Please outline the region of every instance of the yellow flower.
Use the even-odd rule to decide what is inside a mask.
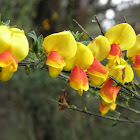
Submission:
[[[77,43],[77,50],[76,55],[71,59],[64,62],[66,62],[66,66],[64,67],[66,70],[70,70],[72,69],[70,76],[70,86],[76,90],[78,90],[79,95],[82,95],[83,93],[83,88],[86,92],[89,88],[88,79],[85,72],[83,71],[85,71],[90,67],[93,62],[93,57],[92,53],[89,48],[88,48],[84,45],[80,43]]]
[[[132,67],[136,70],[137,75],[140,77],[140,34],[138,34],[136,38],[136,41],[133,47],[128,50],[127,51],[127,56],[132,63],[133,63]]]
[[[101,88],[99,92],[101,97],[105,102],[110,104],[111,103],[115,102],[117,97],[117,95],[121,87],[117,87],[112,85],[113,84],[113,80],[112,80],[109,78],[105,83],[102,88]]]
[[[49,73],[51,77],[55,77],[59,75],[59,74],[62,70],[65,65],[65,60],[68,60],[75,56],[77,49],[77,45],[75,40],[71,33],[68,31],[62,31],[64,32],[55,33],[50,35],[45,38],[42,45],[45,51],[48,58],[47,62],[46,60],[46,65],[50,66],[49,67]]]
[[[100,107],[99,107],[101,114],[101,115],[105,115],[109,110],[115,110],[116,106],[115,102],[117,97],[117,95],[121,87],[120,86],[118,87],[111,85],[113,84],[113,80],[109,78],[100,90],[99,92],[101,97],[100,103]]]
[[[136,36],[135,32],[132,27],[128,24],[127,23],[124,23],[116,25],[111,28],[106,32],[105,36],[109,41],[111,45],[114,44],[120,45],[119,46],[122,51],[123,50],[127,50],[133,46],[136,40]]]
[[[87,73],[89,74],[89,80],[90,80],[92,85],[99,86],[105,82],[108,76],[108,72],[109,73],[107,68],[102,65],[98,60],[94,58],[94,60],[91,66],[87,69]]]
[[[106,67],[108,68],[109,72],[109,74],[113,76],[115,78],[120,82],[123,84],[126,82],[131,82],[133,80],[134,76],[134,75],[133,71],[131,67],[124,59],[120,59],[120,64],[119,65],[116,63],[115,63],[110,67],[109,68],[109,63]]]
[[[103,36],[99,35],[99,36],[94,39],[94,40],[89,43],[88,47],[92,52],[94,57],[99,61],[101,61],[106,58],[110,51],[110,44],[107,38]]]
[[[101,115],[105,115],[110,109],[112,111],[116,109],[117,104],[114,103],[116,102],[113,102],[109,104],[107,103],[101,98],[100,102],[100,106],[99,109],[101,113]]]
[[[1,69],[0,74],[0,80],[3,81],[8,81],[16,70],[17,70],[18,64],[17,60],[16,59],[11,53],[7,52],[4,52],[0,54],[0,65]]]
[[[17,28],[11,28],[7,26],[3,25],[1,26],[0,27],[0,54],[4,52],[9,52],[18,60],[16,61],[20,61],[24,59],[27,55],[29,50],[29,46],[28,41],[24,33],[24,31]]]

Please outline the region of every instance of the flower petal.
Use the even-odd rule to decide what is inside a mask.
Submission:
[[[45,38],[42,45],[46,53],[50,53],[52,51],[57,51],[59,54],[63,59],[63,60],[67,60],[73,58],[76,53],[77,49],[77,45],[75,40],[71,33],[68,31],[62,31],[64,32],[55,33],[50,35]]]
[[[11,46],[12,51],[11,52],[13,56],[18,60],[16,61],[20,61],[22,60],[28,55],[29,49],[29,44],[27,39],[24,33],[24,31],[16,28],[11,28],[12,30],[11,41],[12,39]]]
[[[78,66],[84,70],[85,70],[90,67],[90,66],[93,62],[93,55],[89,48],[87,48],[84,44],[80,43],[77,43],[77,51],[75,56],[70,60],[64,61],[66,62],[66,66],[65,69],[68,70],[72,69],[74,66]]]
[[[49,54],[48,59],[47,57],[46,65],[47,65],[57,68],[63,68],[65,65],[65,63],[61,56],[57,53],[59,52],[53,51],[52,50]]]
[[[125,75],[125,71],[126,67],[125,65],[116,65],[118,66],[113,66],[110,68],[109,69],[109,75],[111,75],[115,78],[120,82],[123,84],[125,83],[125,77],[122,75]]]
[[[10,27],[3,25],[1,25],[0,28],[0,54],[4,52],[11,52],[11,37],[12,31]]]
[[[5,53],[0,54],[0,68],[1,66],[0,79],[2,81],[6,81],[10,79],[13,74],[17,69],[18,65],[18,63],[14,56],[10,53],[8,52],[3,52]]]
[[[97,86],[99,86],[103,84],[106,80],[107,77],[101,77],[89,74],[89,80],[92,82],[90,84]]]
[[[134,44],[136,40],[136,36],[135,32],[132,27],[128,24],[127,23],[124,23],[116,25],[111,28],[106,32],[105,37],[107,37],[110,43],[111,44],[115,44],[113,43],[119,44],[119,45],[122,51],[123,50],[127,50],[132,47],[133,47]]]
[[[75,64],[76,66],[76,62],[77,58],[75,54],[75,56],[69,60],[65,60],[66,65],[65,65],[64,69],[68,71],[69,71],[74,68]]]
[[[3,68],[2,67],[2,72],[0,72],[0,80],[3,81],[8,81],[12,76],[14,72],[12,70],[12,66],[8,66]]]
[[[102,98],[100,101],[100,109],[101,115],[105,115],[109,110],[115,110],[117,105],[113,102],[114,103],[108,104],[106,104],[105,101],[104,102]]]
[[[139,77],[140,77],[140,55],[137,55],[133,57],[133,63],[135,63],[131,66],[135,69],[136,69],[136,72]]]
[[[58,68],[50,66],[49,67],[49,74],[51,77],[55,77],[58,76],[63,69],[64,68]]]
[[[134,77],[134,73],[130,65],[123,59],[121,59],[120,63],[121,65],[125,65],[126,69],[125,67],[125,80],[124,78],[125,82],[127,82],[128,83],[132,81]]]
[[[136,68],[136,72],[139,77],[140,77],[140,70],[137,70]]]
[[[127,57],[134,57],[136,55],[140,55],[140,34],[138,34],[136,38],[136,40],[135,45],[131,48],[127,50]]]
[[[107,68],[102,65],[97,59],[94,59],[94,60],[91,66],[87,69],[87,73],[89,74],[89,78],[91,82],[91,84],[96,85],[94,86],[98,86],[104,83],[107,78],[109,72]]]
[[[126,82],[131,82],[133,80],[134,76],[133,70],[132,69],[129,65],[124,59],[120,59],[120,65],[113,65],[112,67],[108,67],[108,65],[106,66],[109,70],[109,74],[113,76],[115,78],[120,82],[123,84]]]
[[[108,73],[108,69],[101,64],[97,59],[94,59],[94,60],[91,66],[87,69],[87,73],[94,75],[100,76],[99,75],[103,76],[107,74]]]
[[[1,68],[6,67],[11,65],[12,67],[12,71],[16,71],[17,69],[18,63],[14,56],[10,53],[9,52],[5,52],[1,54],[0,55],[0,67],[3,67]]]
[[[117,57],[117,55],[120,59],[121,57],[121,53],[122,55],[121,50],[119,46],[120,45],[114,44],[112,44],[111,47],[111,49],[107,57],[107,59],[113,59]]]
[[[89,43],[88,48],[92,51],[93,55],[97,60],[101,61],[106,58],[110,51],[110,44],[107,38],[103,36],[99,35],[99,36],[94,39],[94,40]]]
[[[84,71],[79,67],[75,66],[72,70],[70,76],[70,85],[73,89],[78,90],[79,90],[80,95],[82,95],[82,90],[83,88],[86,92],[87,91],[89,87],[88,83],[88,79]]]
[[[114,81],[109,78],[100,90],[99,92],[102,99],[107,103],[111,103],[116,101],[117,94],[119,91],[121,87],[112,86],[113,82]]]

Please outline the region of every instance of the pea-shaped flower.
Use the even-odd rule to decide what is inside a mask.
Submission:
[[[110,104],[106,103],[101,97],[100,104],[100,105],[99,109],[101,113],[101,115],[105,115],[110,109],[111,111],[116,109],[117,104],[114,103],[116,102],[108,103]]]
[[[81,43],[77,43],[77,51],[75,56],[71,59],[67,61],[65,61],[66,63],[65,69],[67,70],[71,70],[70,79],[70,86],[76,90],[78,90],[79,95],[82,95],[83,94],[83,90],[87,91],[89,89],[88,80],[88,79],[85,72],[91,65],[93,62],[93,57],[92,53],[89,48],[85,46],[85,45]]]
[[[2,81],[6,81],[10,79],[13,74],[17,69],[18,65],[18,63],[16,59],[11,53],[7,52],[4,52],[0,54],[0,69],[1,67],[0,74],[0,80]]]
[[[65,65],[66,65],[64,61],[67,60],[71,59],[76,53],[77,49],[77,45],[75,40],[71,33],[68,31],[62,31],[64,32],[55,33],[50,35],[45,38],[42,45],[46,53],[47,57],[46,65],[50,66],[49,67],[49,73],[51,77],[55,77],[59,75],[59,74],[63,69]]]
[[[105,102],[109,104],[115,102],[117,97],[117,95],[121,87],[117,87],[112,85],[113,84],[113,80],[112,80],[109,78],[105,83],[102,88],[101,88],[99,92],[101,97]]]
[[[102,115],[104,115],[110,110],[115,110],[116,106],[115,102],[117,97],[117,95],[121,87],[119,86],[120,87],[113,86],[113,82],[114,82],[112,79],[108,78],[108,79],[100,90],[99,92],[101,97],[100,103],[100,107],[99,108]]]
[[[99,61],[101,61],[107,57],[109,53],[111,48],[110,49],[110,44],[108,39],[105,37],[100,35],[97,37],[89,43],[87,47],[92,51],[94,58],[98,60]]]
[[[136,41],[133,47],[128,50],[127,51],[127,56],[133,64],[132,66],[135,70],[136,68],[136,71],[139,77],[140,77],[140,34],[138,34],[136,38]]]
[[[96,37],[93,41],[90,42],[88,46],[91,50],[95,58],[100,61],[104,59],[104,58],[108,58],[109,60],[114,59],[116,59],[118,61],[121,57],[121,51],[130,49],[134,45],[136,40],[136,36],[135,32],[131,26],[130,25],[126,23],[124,23],[116,25],[111,28],[106,32],[105,37],[104,36],[100,36]]]
[[[27,55],[29,50],[29,46],[28,41],[24,33],[24,31],[17,28],[11,28],[7,26],[3,25],[1,25],[0,28],[0,69],[1,67],[0,76],[0,80],[2,81],[6,81],[10,79],[13,74],[17,69],[18,65],[18,61],[20,61],[24,59]]]
[[[89,80],[90,80],[92,85],[99,86],[105,82],[108,76],[109,71],[108,70],[108,69],[101,64],[98,60],[94,58],[94,60],[92,64],[87,70],[87,72],[89,76]]]
[[[28,41],[24,33],[24,31],[17,28],[11,28],[7,26],[3,25],[1,26],[0,27],[0,54],[4,52],[9,52],[18,60],[16,61],[20,61],[24,59],[27,55],[29,50],[29,46]]]

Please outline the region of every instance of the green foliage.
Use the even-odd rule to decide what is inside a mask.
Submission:
[[[91,42],[89,41],[82,41],[81,43],[85,45],[85,46],[89,46],[87,45]]]
[[[42,46],[42,44],[44,39],[43,35],[41,35],[39,36],[37,42],[38,40],[37,46],[39,51],[40,50],[44,55],[45,52]]]
[[[28,75],[30,74],[30,66],[28,64],[27,66],[24,67],[26,68],[24,68],[27,76]]]
[[[99,93],[95,91],[89,93],[93,96],[99,97]]]
[[[31,47],[31,51],[35,52],[36,54],[38,52],[37,39],[37,37],[35,31],[31,31],[30,33],[27,34],[31,37],[32,44]]]
[[[70,31],[73,36],[77,42],[83,34],[84,33],[79,33],[79,32],[78,30],[75,34],[73,31]]]
[[[3,25],[10,26],[10,20],[5,21],[7,22],[0,21],[0,25]]]
[[[31,44],[31,48],[28,55],[29,56],[28,61],[31,62],[35,62],[35,67],[38,68],[42,68],[45,63],[45,59],[46,55],[45,57],[45,52],[42,46],[43,40],[44,40],[43,35],[40,35],[38,38],[37,36],[35,32],[36,31],[32,31],[28,34],[31,38],[31,42],[32,40]]]
[[[44,54],[45,52],[42,46],[43,41],[44,39],[43,35],[40,35],[37,39],[37,36],[35,32],[36,31],[30,31],[32,32],[28,33],[29,37],[31,37],[32,44],[31,45],[31,51],[35,53],[39,53],[37,52],[42,51],[40,52]]]

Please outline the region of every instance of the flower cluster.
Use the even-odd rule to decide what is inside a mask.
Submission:
[[[0,79],[1,81],[5,81],[9,80],[15,71],[17,71],[18,63],[18,61],[20,61],[24,59],[27,55],[29,50],[29,46],[28,41],[24,33],[24,31],[17,28],[11,28],[5,25],[1,25],[0,28]]]
[[[89,87],[89,83],[96,86],[100,86],[101,88],[99,92],[101,97],[100,106],[100,111],[102,115],[106,114],[110,110],[115,110],[116,106],[115,102],[117,97],[117,93],[118,93],[121,87],[116,87],[118,86],[113,85],[113,81],[110,79],[108,75],[111,75],[123,84],[126,82],[130,82],[134,79],[134,74],[132,69],[130,65],[122,58],[122,51],[127,51],[127,56],[133,64],[133,68],[135,69],[139,77],[140,75],[140,35],[136,36],[135,32],[130,25],[126,23],[122,23],[112,27],[106,32],[105,36],[100,35],[93,40],[86,46],[83,44],[75,41],[74,37],[72,35],[69,31],[65,31],[56,33],[50,35],[45,38],[42,45],[46,53],[47,60],[45,64],[49,66],[49,73],[51,77],[55,77],[59,75],[62,70],[64,69],[68,71],[71,71],[70,76],[70,85],[73,89],[78,90],[79,95],[83,95],[83,90],[88,91]],[[105,59],[105,58],[109,60],[106,66],[104,66],[99,62]]]

